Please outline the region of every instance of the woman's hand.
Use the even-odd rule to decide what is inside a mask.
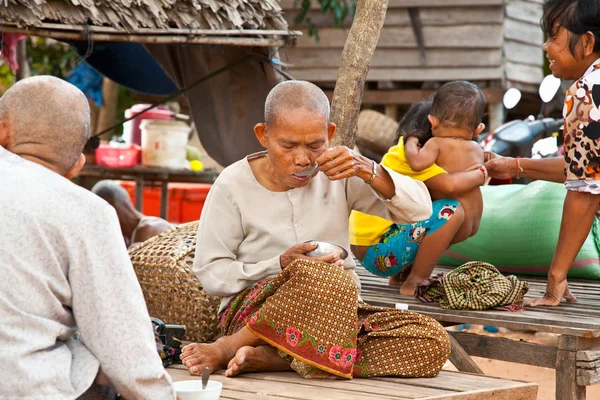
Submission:
[[[286,268],[294,261],[298,259],[303,259],[328,263],[332,263],[342,267],[343,262],[335,252],[321,257],[314,257],[308,256],[305,254],[316,249],[318,245],[314,242],[309,242],[307,243],[303,243],[293,246],[280,256],[280,264],[283,271]]]
[[[345,146],[335,146],[327,149],[317,158],[316,162],[319,166],[319,170],[325,174],[331,181],[339,180],[356,176],[367,182],[371,177],[373,173],[373,165],[374,161],[368,159],[362,156]]]
[[[494,153],[490,152],[485,152],[484,155],[485,167],[487,170],[490,178],[499,179],[510,179],[516,177],[517,173],[516,168],[517,168],[517,164],[514,158],[500,156]]]

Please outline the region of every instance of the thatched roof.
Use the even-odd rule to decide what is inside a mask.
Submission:
[[[0,23],[10,32],[27,30],[31,34],[60,38],[60,31],[71,32],[63,39],[74,39],[73,35],[92,32],[97,40],[113,40],[107,36],[127,35],[127,40],[135,41],[139,36],[150,35],[171,35],[178,36],[187,35],[189,40],[192,36],[229,37],[233,35],[270,37],[278,37],[295,35],[287,31],[287,23],[283,17],[277,0],[8,0],[7,6],[0,0]],[[46,30],[55,31],[53,35],[44,35]],[[199,41],[184,40],[188,43],[195,43]],[[175,42],[183,42],[181,38]]]

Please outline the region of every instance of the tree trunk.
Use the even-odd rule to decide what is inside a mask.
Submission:
[[[389,0],[357,0],[356,13],[341,57],[339,71],[332,101],[331,121],[336,123],[338,130],[332,141],[332,145],[344,145],[353,149],[357,131],[357,125],[363,93],[364,85],[373,53],[377,44],[381,30],[383,26]]]

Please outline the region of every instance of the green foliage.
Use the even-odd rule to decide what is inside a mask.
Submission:
[[[78,59],[77,53],[67,44],[50,39],[34,37],[30,37],[26,39],[27,43],[27,52],[28,60],[32,76],[39,75],[53,75],[64,79],[75,66]],[[15,79],[15,74],[5,62],[0,65],[0,94],[14,83]]]
[[[333,17],[333,27],[339,27],[348,16],[353,17],[355,13],[356,5],[356,0],[316,0],[320,6],[320,11],[324,14],[331,14]],[[300,5],[301,10],[295,19],[295,23],[300,26],[304,25],[307,27],[309,36],[314,37],[319,42],[318,28],[308,15],[312,1],[313,0],[295,0],[295,4],[296,6]]]
[[[79,57],[77,53],[67,44],[46,38],[31,37],[27,39],[27,54],[32,76],[41,75],[52,75],[64,79],[72,70],[75,67]]]

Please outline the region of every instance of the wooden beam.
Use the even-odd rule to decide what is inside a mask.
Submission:
[[[556,383],[555,400],[586,400],[586,386],[578,384],[577,375],[577,351],[571,349],[577,345],[578,339],[569,335],[560,335],[558,342],[558,347],[556,361]]]
[[[553,346],[542,345],[492,336],[487,336],[454,331],[449,332],[452,336],[470,356],[474,356],[504,361],[551,368],[555,368],[556,364],[556,360],[557,348]]]
[[[436,92],[432,90],[368,90],[363,93],[363,97],[362,104],[375,105],[408,105],[425,100],[431,100]],[[504,91],[501,89],[481,89],[486,98],[486,102],[490,104],[501,102]],[[324,92],[331,99],[333,92],[329,90]]]
[[[202,44],[263,47],[281,47],[288,44],[288,40],[284,38],[273,37],[269,38],[237,37],[218,37],[196,36],[174,35],[153,35],[135,34],[91,33],[91,38],[95,41],[126,42],[130,42],[154,44]],[[86,40],[88,36],[84,33],[71,31],[59,31],[47,29],[33,28],[20,28],[4,26],[4,31],[11,33],[21,33],[33,36],[52,38],[58,40]]]
[[[485,375],[483,371],[475,362],[452,335],[449,334],[449,337],[451,345],[451,353],[449,358],[452,363],[459,371],[464,372],[468,372],[483,375]]]
[[[367,81],[378,81],[382,80],[416,82],[433,82],[459,80],[467,79],[472,81],[477,80],[490,80],[499,81],[503,79],[504,75],[504,69],[499,66],[497,67],[465,68],[440,68],[442,67],[428,68],[419,67],[411,68],[373,68],[368,72]],[[307,68],[305,69],[296,69],[291,72],[296,79],[302,79],[314,82],[330,82],[335,81],[338,77],[338,69],[334,68]]]
[[[239,29],[233,29],[229,30],[223,29],[201,29],[191,28],[187,29],[173,28],[166,28],[162,29],[152,28],[142,28],[130,31],[104,26],[82,25],[75,25],[48,23],[43,23],[36,27],[38,28],[57,31],[73,31],[85,34],[89,31],[93,34],[97,33],[118,34],[155,35],[166,35],[211,36],[298,36],[302,35],[302,31],[282,30]],[[4,27],[19,28],[15,25],[8,24]]]

